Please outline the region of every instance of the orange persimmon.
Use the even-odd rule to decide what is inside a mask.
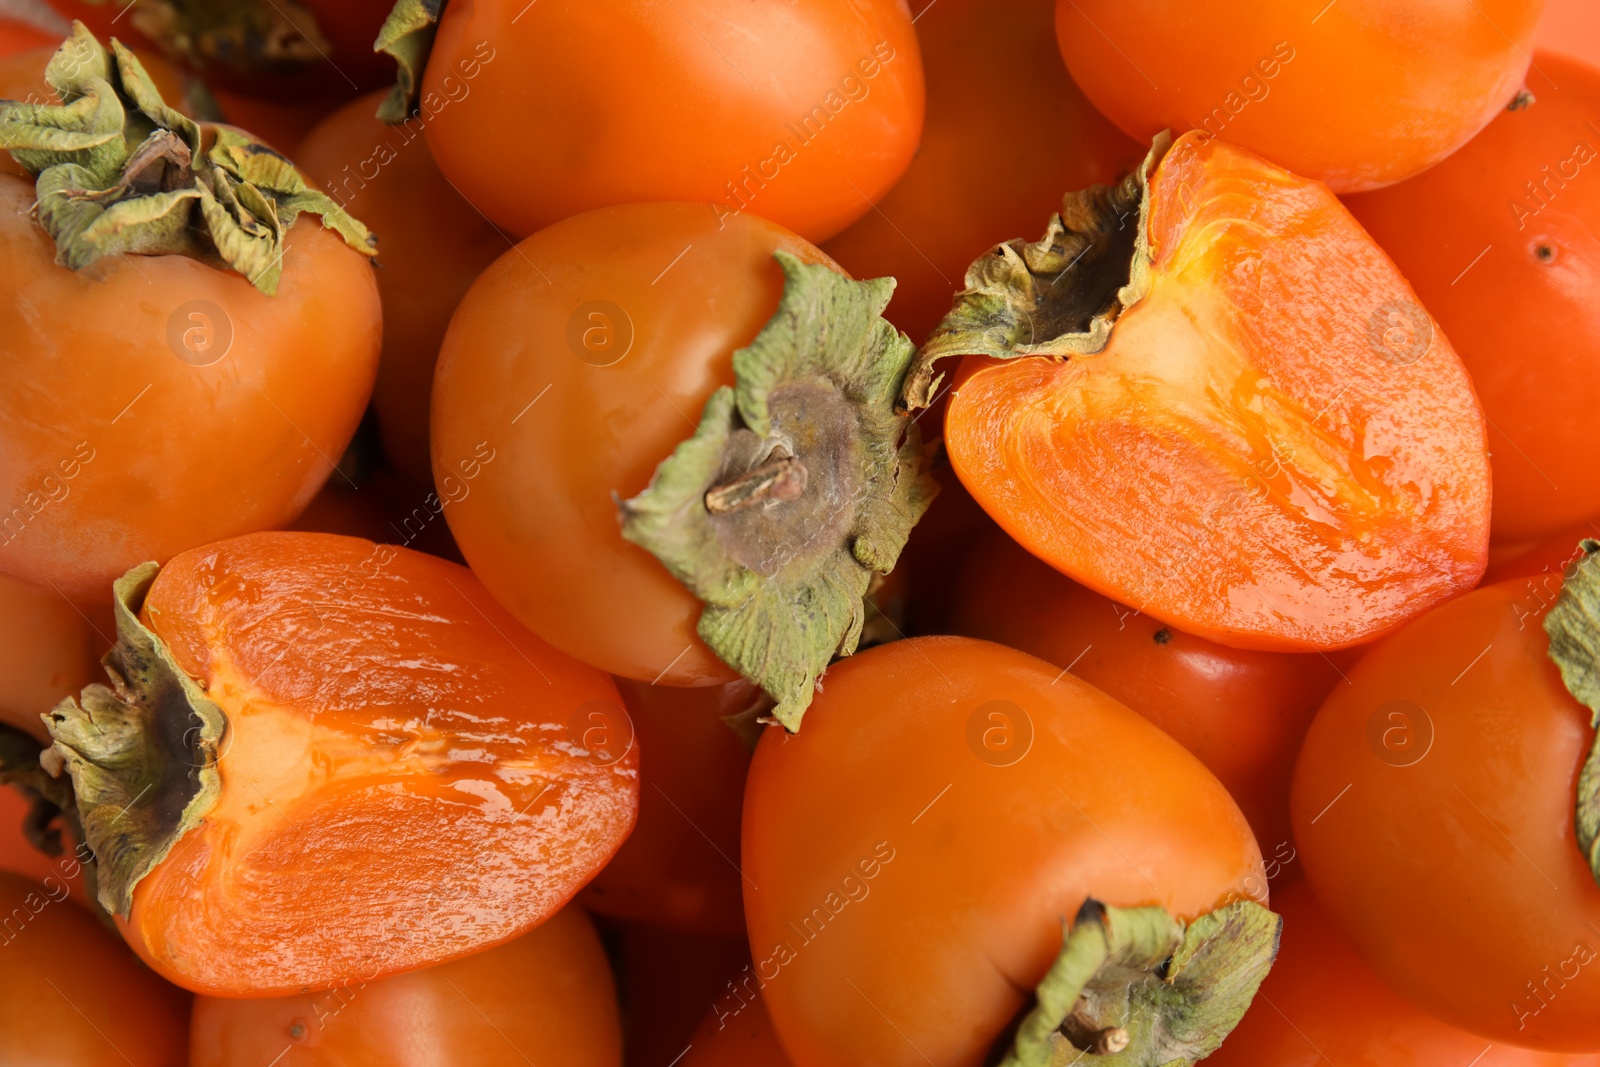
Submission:
[[[747,993],[728,1005],[718,1003],[708,1012],[692,1035],[688,1047],[677,1067],[793,1067],[779,1043],[764,1004],[758,993]]]
[[[100,898],[129,942],[158,972],[197,992],[223,996],[284,994],[381,977],[473,953],[521,934],[561,907],[612,854],[631,828],[637,801],[637,748],[611,679],[556,652],[518,626],[463,567],[417,552],[337,535],[262,532],[183,553],[162,569],[145,564],[117,582],[120,642],[112,662],[117,688],[92,687],[51,714],[52,756],[70,771],[88,841],[100,859]],[[147,745],[151,755],[131,763],[118,754]]]
[[[621,1067],[622,1039],[613,980],[599,937],[581,909],[567,906],[533,930],[493,949],[434,967],[373,981],[355,980],[319,993],[267,999],[223,999],[201,996],[195,1000],[189,1047],[189,1067],[239,1067],[252,1064],[288,1067],[524,1067],[528,1064],[560,1064],[564,1067]]]
[[[1393,265],[1328,191],[1223,142],[1188,134],[1169,145],[1160,138],[1144,164],[1120,185],[1069,195],[1041,242],[1009,242],[974,265],[969,288],[924,347],[906,385],[908,406],[925,405],[939,384],[933,362],[947,355],[972,355],[959,368],[945,421],[945,443],[957,475],[993,518],[1031,552],[1086,586],[1195,635],[1235,647],[1285,651],[1341,648],[1366,642],[1473,585],[1485,567],[1491,501],[1484,421],[1461,361]]]
[[[94,624],[79,607],[54,590],[41,589],[0,573],[0,723],[22,730],[41,740],[48,739],[40,717],[63,698],[74,694],[98,676],[98,658],[115,640],[111,635],[98,633]]]
[[[59,35],[48,33],[31,23],[0,16],[0,57],[8,57],[17,53],[46,48],[53,50]]]

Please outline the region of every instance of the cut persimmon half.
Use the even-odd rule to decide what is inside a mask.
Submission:
[[[1287,650],[1333,649],[1366,642],[1476,584],[1486,564],[1491,499],[1484,419],[1462,362],[1396,268],[1328,189],[1225,143],[1190,132],[1174,141],[1162,136],[1140,169],[1120,184],[1067,195],[1043,240],[1002,244],[973,265],[955,305],[925,346],[907,379],[903,406],[924,407],[938,394],[937,359],[963,355],[945,417],[945,441],[954,471],[984,510],[1032,553],[1085,585],[1188,632],[1236,647]]]
[[[224,541],[132,570],[115,585],[119,640],[104,661],[113,686],[92,686],[45,717],[54,742],[42,763],[70,773],[86,837],[98,860],[99,901],[136,952],[168,980],[211,996],[269,996],[362,982],[467,955],[519,936],[556,912],[608,860],[632,828],[637,804],[637,745],[610,677],[559,653],[518,625],[462,566],[402,548],[326,533],[261,533]]]

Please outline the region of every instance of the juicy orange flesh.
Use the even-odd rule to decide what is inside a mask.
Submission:
[[[1489,485],[1482,416],[1461,362],[1391,264],[1328,191],[1224,144],[1184,136],[1154,174],[1149,230],[1153,254],[1150,292],[1117,321],[1105,351],[1064,360],[973,361],[964,369],[947,418],[947,441],[958,475],[987,510],[1032,552],[1081,582],[1193,633],[1248,648],[1336,648],[1367,640],[1475,583],[1486,561]]]
[[[146,601],[145,618],[229,718],[217,768],[223,788],[218,802],[138,887],[126,931],[135,948],[158,970],[188,988],[217,995],[286,992],[403,971],[476,951],[520,934],[559,908],[609,857],[632,826],[638,761],[610,679],[549,649],[508,619],[464,568],[409,552],[372,567],[372,543],[328,535],[262,534],[187,553],[162,570]],[[593,752],[581,746],[592,714],[611,715],[616,751]]]

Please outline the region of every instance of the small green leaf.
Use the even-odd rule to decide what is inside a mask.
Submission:
[[[437,28],[446,0],[398,0],[381,29],[374,46],[375,51],[388,54],[397,61],[397,83],[381,103],[376,117],[385,122],[398,123],[405,121],[415,111],[421,92],[421,80],[432,46]]]
[[[1555,663],[1570,695],[1591,711],[1590,728],[1600,726],[1600,572],[1600,541],[1585,539],[1579,544],[1582,554],[1563,583],[1561,593],[1544,618],[1543,625],[1549,641],[1548,654]],[[1595,739],[1578,776],[1575,818],[1576,838],[1594,877],[1600,883],[1600,738]]]

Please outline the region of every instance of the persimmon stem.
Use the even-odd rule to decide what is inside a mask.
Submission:
[[[785,456],[768,462],[750,471],[731,482],[713,488],[706,493],[705,504],[707,511],[713,515],[724,515],[770,501],[789,502],[798,499],[806,487],[808,476],[807,468],[797,456]]]
[[[1128,1047],[1131,1039],[1127,1029],[1120,1027],[1098,1028],[1074,1012],[1062,1023],[1059,1029],[1063,1036],[1075,1047],[1088,1054],[1105,1055],[1120,1053]]]

